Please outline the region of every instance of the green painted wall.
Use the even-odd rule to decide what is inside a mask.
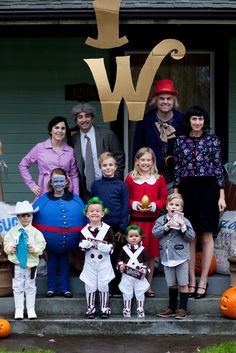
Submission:
[[[4,153],[3,157],[8,165],[8,174],[5,178],[2,174],[4,197],[4,202],[11,203],[26,199],[32,201],[34,197],[24,184],[18,170],[18,162],[36,143],[48,138],[47,125],[50,119],[57,115],[65,116],[68,120],[69,125],[73,127],[73,121],[70,114],[71,108],[78,102],[64,100],[64,84],[89,83],[94,83],[92,75],[83,58],[107,57],[109,52],[84,45],[85,39],[77,38],[49,38],[0,38],[0,139],[2,140]],[[103,125],[99,102],[94,102],[97,110],[96,125]],[[37,180],[37,170],[33,168],[32,173]]]
[[[235,161],[236,159],[236,38],[232,38],[230,41],[229,60],[229,161]]]

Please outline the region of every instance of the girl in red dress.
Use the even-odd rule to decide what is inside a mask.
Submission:
[[[159,175],[156,165],[156,160],[155,155],[152,149],[144,146],[143,148],[139,149],[135,156],[134,170],[129,173],[125,180],[129,193],[130,219],[130,224],[134,224],[142,228],[145,235],[146,235],[143,241],[143,245],[145,248],[149,259],[148,266],[150,268],[150,272],[147,277],[150,287],[146,294],[148,296],[152,297],[155,295],[151,287],[154,268],[154,258],[159,256],[159,245],[158,240],[152,234],[152,229],[158,216],[160,209],[165,207],[168,194],[164,177]]]

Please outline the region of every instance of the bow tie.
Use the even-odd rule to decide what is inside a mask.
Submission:
[[[157,122],[155,124],[160,133],[160,137],[161,141],[165,142],[166,143],[168,142],[168,138],[169,139],[176,137],[175,132],[176,131],[174,127],[171,125],[167,123],[163,123]]]

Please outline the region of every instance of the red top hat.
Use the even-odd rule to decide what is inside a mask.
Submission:
[[[172,80],[163,79],[156,82],[156,85],[155,90],[153,94],[153,97],[163,93],[170,94],[177,96],[178,95],[178,91],[174,89],[174,85]]]

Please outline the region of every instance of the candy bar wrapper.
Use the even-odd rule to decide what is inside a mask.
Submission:
[[[182,212],[176,211],[176,213],[175,211],[171,217],[174,222],[175,222],[175,226],[173,226],[170,228],[180,230],[180,226],[178,222],[179,219],[183,219],[184,217],[184,213]]]
[[[91,237],[86,239],[90,241],[93,243],[92,247],[96,249],[98,248],[98,243],[102,243],[107,244],[107,242],[103,240],[101,240],[94,238]]]
[[[139,280],[143,279],[145,276],[146,272],[142,270],[139,270],[135,268],[131,267],[127,265],[125,267],[124,273],[130,276]]]

